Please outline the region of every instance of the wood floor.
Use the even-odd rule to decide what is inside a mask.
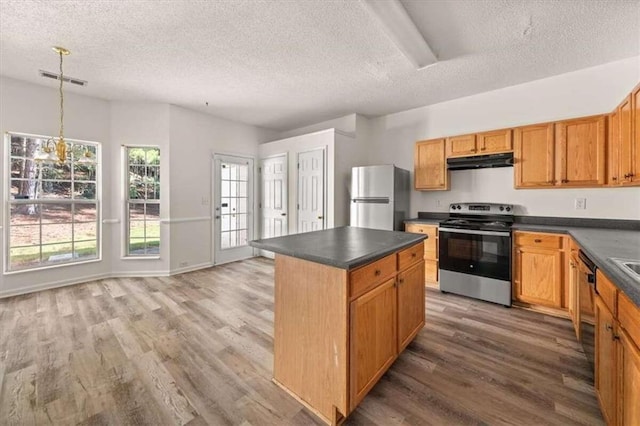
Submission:
[[[257,425],[280,424],[307,425],[319,423],[309,412],[271,382],[273,318],[273,262],[260,258],[167,278],[110,279],[0,300],[0,424],[40,424]],[[350,417],[347,425],[379,425],[530,424],[543,425],[603,424],[592,388],[592,376],[583,352],[575,340],[570,322],[523,310],[512,309],[427,290],[427,325]]]

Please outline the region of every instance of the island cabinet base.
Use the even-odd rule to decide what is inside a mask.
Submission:
[[[424,325],[424,278],[423,242],[352,270],[347,270],[288,256],[277,254],[275,260],[274,352],[273,381],[308,408],[327,424],[340,425],[370,390]]]

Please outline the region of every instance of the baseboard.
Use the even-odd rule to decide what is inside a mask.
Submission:
[[[99,274],[80,277],[75,277],[71,279],[62,280],[34,285],[26,287],[22,287],[14,289],[0,291],[0,299],[20,295],[56,288],[79,284],[112,277],[112,274],[102,273],[104,274]]]
[[[139,271],[115,272],[77,277],[70,279],[38,284],[31,286],[5,290],[0,290],[0,299],[46,290],[84,283],[103,279],[116,278],[163,277],[190,272],[215,266],[210,262],[207,262],[176,269],[160,271],[156,270],[150,271]]]
[[[169,271],[169,275],[175,275],[190,272],[197,270],[208,268],[214,266],[214,264],[210,262],[204,262],[199,264],[178,268],[172,269]]]

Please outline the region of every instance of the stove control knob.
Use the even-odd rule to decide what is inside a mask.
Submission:
[[[506,211],[508,212],[512,210],[511,209],[510,207],[506,207]]]
[[[460,210],[461,208],[461,206],[459,205],[457,205],[457,209]]]
[[[500,211],[504,211],[504,207],[502,206],[500,206],[499,209]]]

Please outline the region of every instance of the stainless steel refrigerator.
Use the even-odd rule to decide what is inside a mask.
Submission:
[[[351,183],[350,226],[387,230],[404,230],[403,221],[409,218],[410,173],[406,170],[390,165],[379,165],[375,166],[352,167]]]

